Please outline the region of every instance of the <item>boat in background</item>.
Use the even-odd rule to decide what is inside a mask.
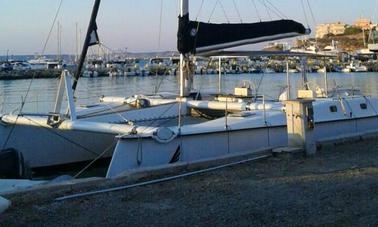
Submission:
[[[368,72],[368,70],[367,66],[361,64],[361,62],[352,61],[351,63],[344,68],[343,67],[342,72],[346,73],[355,72]]]

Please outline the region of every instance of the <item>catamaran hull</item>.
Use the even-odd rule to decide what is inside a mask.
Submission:
[[[270,147],[284,146],[287,145],[286,125],[281,127],[267,128],[221,132],[187,135],[179,137],[168,143],[160,143],[152,138],[136,139],[119,139],[106,177],[114,177],[126,171],[136,169],[141,169],[159,166],[177,162],[184,162],[189,163],[203,160],[216,159],[226,155],[247,153]]]
[[[126,124],[106,123],[119,119],[121,114],[124,119],[139,120],[147,120],[158,117],[169,118],[178,114],[178,103],[167,103],[143,109],[132,109],[121,112],[117,114],[110,113],[106,114],[90,116],[81,120],[64,120],[57,129],[47,124],[47,117],[26,115],[19,116],[11,115],[4,115],[0,117],[0,149],[13,148],[22,153],[25,160],[31,168],[55,166],[93,160],[103,154],[102,159],[111,157],[116,143],[115,136],[129,133],[133,130],[134,126]],[[164,102],[171,102],[169,100]]]
[[[166,144],[157,142],[154,138],[119,138],[117,143],[107,175],[108,178],[115,177],[128,171],[135,170],[141,171],[146,168],[162,166],[163,167],[175,162],[182,162],[191,163],[203,160],[215,160],[231,154],[240,154],[251,153],[274,147],[286,146],[288,141],[286,125],[283,123],[281,126],[244,130],[203,134],[188,135],[176,138],[172,141]],[[378,116],[364,118],[318,122],[313,133],[315,141],[321,141],[360,135],[372,132],[378,132]]]
[[[68,164],[92,160],[98,157],[103,151],[108,150],[102,157],[111,157],[115,144],[115,134],[73,130],[61,130],[57,129],[24,125],[4,125],[0,124],[0,145],[4,148],[13,148],[22,153],[25,161],[31,168],[46,167]]]
[[[378,132],[378,116],[371,116],[373,117],[357,118],[358,119],[339,120],[316,123],[314,133],[314,137],[316,141],[333,140],[333,139],[344,138],[352,136],[356,136],[368,133],[373,133]]]

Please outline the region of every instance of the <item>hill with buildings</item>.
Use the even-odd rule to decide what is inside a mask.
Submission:
[[[323,49],[328,46],[332,43],[336,43],[337,47],[342,50],[346,52],[354,52],[366,48],[368,43],[372,43],[378,41],[375,37],[377,37],[377,24],[373,24],[370,19],[360,18],[355,21],[353,25],[349,25],[345,23],[341,22],[320,24],[316,26],[316,34],[314,39],[307,40],[299,42],[298,45],[299,47],[304,46],[308,46],[309,43],[316,42],[318,48]]]

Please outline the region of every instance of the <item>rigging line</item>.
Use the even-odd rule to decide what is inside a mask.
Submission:
[[[167,103],[167,108],[157,117],[159,118],[151,119],[151,122],[145,126],[143,126],[144,128],[145,129],[139,132],[136,133],[138,134],[143,133],[148,129],[154,125],[154,123],[163,117],[165,113],[166,113],[175,106],[176,103],[169,103],[168,105]],[[126,135],[128,134],[124,134],[122,135]]]
[[[84,149],[83,150],[96,156],[98,156],[99,155],[95,152],[72,140],[67,137],[63,136],[63,135],[56,132],[51,128],[47,127],[32,119],[25,116],[24,117],[33,123],[37,125],[41,128],[51,133],[52,134],[57,136],[80,148]]]
[[[158,74],[157,76],[156,74],[156,79],[155,94],[158,93],[161,86],[164,80],[165,79],[167,78],[166,74],[169,73],[169,69],[168,66],[167,66],[164,71],[163,74],[159,80]],[[174,67],[170,67],[171,71],[173,68]],[[176,70],[178,69],[174,70],[174,73]],[[176,76],[176,75],[177,74],[173,75]],[[198,28],[197,29],[198,31]]]
[[[262,21],[261,17],[256,4],[255,0],[251,0],[251,2],[253,5],[255,9],[257,17],[258,17],[260,22]]]
[[[111,53],[115,53],[117,52],[110,47],[106,45],[102,42],[101,43],[100,41],[99,46],[105,54],[105,51],[102,49],[105,49],[111,52]]]
[[[308,27],[309,27],[309,23],[308,18],[306,12],[305,5],[304,4],[304,0],[301,0],[301,4],[305,19],[307,26]]]
[[[315,27],[317,24],[317,22],[313,12],[312,7],[309,1],[310,0],[306,0],[307,4],[308,7],[313,21]],[[378,4],[378,1],[377,2]]]
[[[129,120],[124,117],[119,111],[117,111],[110,106],[109,104],[105,103],[104,102],[105,106],[107,106],[111,112],[117,115],[123,120],[126,122],[129,122]],[[124,103],[129,105],[131,103]],[[124,105],[121,105],[117,107],[123,106]]]
[[[164,0],[161,0],[160,9],[159,27],[158,38],[158,51],[160,51],[161,45],[161,36],[162,26],[163,10]]]
[[[166,113],[175,106],[176,103],[170,103],[172,104],[167,104],[169,105],[167,109],[161,113],[159,117],[155,119],[153,119],[152,118],[151,123],[148,124],[144,127],[146,128],[139,133],[144,133],[149,127],[153,127],[154,123],[163,117],[165,113]]]
[[[13,133],[18,120],[26,102],[26,100],[30,91],[32,83],[34,79],[36,73],[33,73],[33,75],[32,79],[31,79],[25,96],[22,100],[20,109],[19,114],[18,114],[14,123],[12,126],[11,130],[10,130],[4,143],[2,149],[5,149],[6,145],[8,144],[9,140],[11,137]]]
[[[164,75],[162,76],[161,77],[157,82],[155,89],[155,94],[159,92],[161,86],[165,78],[167,77],[166,74],[169,73],[169,69],[167,67],[164,72]],[[176,75],[177,74],[173,75],[176,76]],[[174,72],[176,71],[175,69]]]
[[[271,13],[270,15],[269,8],[266,3],[265,0],[259,0],[261,4],[263,4],[266,10],[268,16],[270,20],[272,20]]]
[[[275,12],[273,11],[276,15],[282,19],[284,18],[288,18],[284,13],[277,8],[274,4],[269,1],[271,0],[265,0],[269,3],[268,4],[272,5],[271,6],[273,10],[274,8]]]
[[[277,16],[279,18],[284,19],[282,18],[286,18],[288,17],[284,14],[268,0],[259,0],[261,4],[263,4],[265,7],[269,16],[270,20],[272,20],[272,18],[269,12],[271,12]],[[269,5],[267,4],[265,3],[269,3]],[[270,5],[272,6],[269,6]]]
[[[54,27],[58,16],[63,2],[63,0],[60,0],[59,6],[54,17],[53,22],[47,37],[44,44],[41,54],[41,56],[43,56],[46,49],[47,45],[52,33],[52,31]]]
[[[235,0],[232,1],[235,9],[237,13],[241,23],[243,23],[243,21],[241,17],[241,15],[236,4]]]
[[[219,0],[217,0],[215,3],[210,15],[209,20],[208,18],[208,22],[210,22],[214,12],[215,12],[215,10],[217,6]]]
[[[228,23],[230,23],[230,21],[227,15],[224,7],[221,1],[219,1],[220,6]]]
[[[109,151],[110,151],[111,147],[112,149],[116,143],[116,141],[112,141],[114,142],[109,146],[99,155],[89,163],[81,170],[76,174],[72,177],[76,179],[78,177],[84,172],[97,161],[101,158]]]
[[[202,0],[201,3],[199,10],[196,16],[196,19],[195,19],[197,22],[199,15],[200,17],[200,14],[202,10],[204,4],[204,0]]]

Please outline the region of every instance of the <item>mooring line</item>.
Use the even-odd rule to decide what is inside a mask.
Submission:
[[[263,155],[261,156],[230,163],[217,166],[199,170],[186,173],[173,176],[167,177],[162,178],[148,181],[134,184],[130,185],[121,186],[112,188],[93,191],[92,191],[65,196],[56,198],[55,201],[61,201],[78,198],[94,195],[99,194],[111,192],[123,190],[141,186],[143,186],[160,183],[175,180],[177,179],[195,175],[204,173],[224,168],[242,164],[253,161],[270,157],[270,155]]]

